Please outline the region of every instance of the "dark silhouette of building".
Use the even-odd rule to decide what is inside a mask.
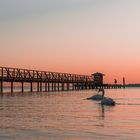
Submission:
[[[103,84],[103,76],[106,76],[104,74],[97,72],[93,74],[92,74],[95,87],[96,86],[102,86]]]

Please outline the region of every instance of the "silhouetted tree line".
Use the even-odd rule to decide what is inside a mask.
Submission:
[[[136,83],[138,84],[127,84],[126,87],[140,87],[140,83]]]

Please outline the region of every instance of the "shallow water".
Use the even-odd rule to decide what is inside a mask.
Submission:
[[[13,94],[6,94],[2,97],[0,97],[0,140],[63,140],[113,140],[139,140],[140,138],[140,88],[132,88],[130,89],[112,89],[106,90],[106,96],[113,98],[116,102],[116,106],[112,107],[106,106],[102,107],[99,102],[95,101],[87,100],[85,99],[97,93],[95,90],[74,91],[69,92],[41,93],[35,93]]]

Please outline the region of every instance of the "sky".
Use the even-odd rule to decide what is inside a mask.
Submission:
[[[140,54],[139,56],[140,48],[140,7],[139,9],[140,1],[138,0],[23,0],[0,0],[0,65],[10,67],[24,68],[60,72],[73,73],[89,75],[96,72],[101,72],[105,74],[105,83],[113,83],[115,77],[118,81],[118,83],[122,83],[122,78],[125,77],[127,83],[140,83]]]

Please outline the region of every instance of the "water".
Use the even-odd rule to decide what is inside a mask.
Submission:
[[[139,140],[140,138],[140,88],[133,88],[129,89],[114,89],[106,90],[106,95],[112,98],[116,101],[117,105],[113,107],[101,106],[98,102],[84,99],[91,96],[97,92],[92,90],[64,92],[54,93],[35,93],[13,94],[6,94],[2,97],[0,97],[0,140],[94,140],[133,140]]]

